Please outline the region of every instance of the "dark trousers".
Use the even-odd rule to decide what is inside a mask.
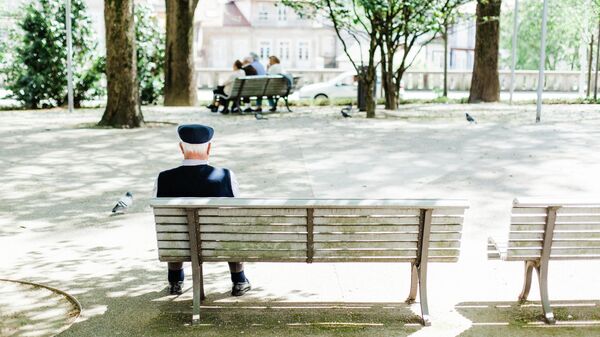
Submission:
[[[238,273],[244,270],[244,268],[243,263],[239,262],[228,262],[230,271],[232,273]],[[183,263],[181,262],[169,262],[168,265],[168,269],[172,271],[175,271],[183,269]]]

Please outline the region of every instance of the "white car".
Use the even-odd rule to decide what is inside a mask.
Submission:
[[[320,99],[343,98],[356,98],[357,94],[358,84],[355,71],[349,71],[344,73],[343,73],[328,81],[324,82],[316,83],[304,86],[299,91],[299,95],[300,99]]]

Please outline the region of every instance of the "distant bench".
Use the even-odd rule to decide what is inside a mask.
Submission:
[[[193,273],[193,324],[200,320],[200,303],[204,296],[202,263],[223,261],[242,262],[411,262],[411,289],[406,303],[413,303],[419,288],[423,325],[429,325],[427,297],[427,262],[456,262],[459,256],[460,242],[464,211],[469,204],[462,200],[370,200],[310,199],[302,200],[278,199],[198,198],[158,198],[151,201],[154,211],[160,261],[171,262],[191,261]]]
[[[549,260],[600,259],[600,203],[565,203],[523,199],[514,199],[508,241],[501,245],[491,238],[488,239],[488,258],[509,261],[525,261],[525,277],[523,289],[519,297],[519,301],[526,301],[530,290],[533,268],[537,270],[542,306],[546,322],[554,325],[555,320],[549,300],[548,291],[548,270]]]
[[[293,78],[282,75],[261,75],[259,76],[245,76],[236,78],[233,83],[229,96],[226,98],[234,102],[235,106],[240,106],[241,99],[246,98],[255,98],[272,97],[275,101],[276,106],[279,99],[283,99],[287,109],[291,112],[288,100],[288,96],[292,94],[299,79],[299,77],[295,77]]]

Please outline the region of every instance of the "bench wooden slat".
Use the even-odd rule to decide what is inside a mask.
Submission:
[[[455,200],[449,199],[445,200],[433,199],[381,199],[377,200],[369,199],[255,199],[233,198],[155,198],[150,201],[150,205],[156,208],[160,208],[164,207],[171,208],[179,207],[184,208],[230,207],[259,208],[271,208],[275,207],[290,208],[346,208],[350,207],[355,208],[389,208],[393,207],[400,208],[430,208],[434,209],[438,207],[449,208],[447,207],[467,209],[469,206],[468,202],[464,200]]]
[[[328,250],[315,250],[314,257],[362,257],[381,256],[385,256],[389,257],[394,256],[400,256],[407,257],[416,258],[417,254],[417,248],[413,249],[398,249],[376,250],[346,250],[342,249]]]
[[[189,256],[185,257],[179,256],[159,256],[159,261],[162,262],[189,262],[191,261],[191,257]]]
[[[406,209],[398,208],[331,208],[333,209],[325,208],[318,208],[314,210],[314,217],[333,216],[383,216],[387,215],[394,216],[420,216],[420,209],[416,208],[404,208]]]
[[[188,249],[172,249],[160,248],[158,249],[160,257],[161,256],[190,256],[190,250]]]
[[[333,234],[327,233],[315,233],[314,238],[314,242],[335,241],[362,241],[366,240],[389,241],[418,241],[418,233],[367,233],[369,232],[362,233],[358,233],[337,233]],[[462,234],[450,232],[448,233],[431,233],[430,240],[431,241],[459,240],[461,235]]]
[[[306,233],[306,226],[286,225],[218,225],[206,225],[202,224],[200,228],[201,233],[261,233],[284,232],[295,232]]]
[[[582,247],[580,248],[595,247],[600,247],[600,239],[582,239],[564,240],[560,240],[554,239],[552,245],[553,249],[558,248],[575,248]],[[508,247],[538,247],[541,249],[542,245],[542,241],[511,241],[508,243]]]
[[[412,241],[416,242],[418,239],[418,232],[412,233],[380,233],[358,232],[351,233],[314,233],[314,242],[339,241],[363,241],[367,240],[388,241]]]
[[[547,213],[547,209],[543,207],[527,207],[521,208],[516,207],[512,208],[511,213],[517,215],[541,215],[545,216]]]
[[[419,225],[419,216],[408,216],[386,217],[362,217],[314,217],[314,225],[341,224],[349,224],[361,225],[374,224],[378,225],[391,224],[401,224],[412,225],[410,224]],[[432,225],[441,224],[463,224],[463,217],[451,216],[453,217],[441,217],[432,217]]]
[[[417,248],[417,243],[412,241],[399,241],[395,242],[375,241],[356,241],[350,242],[335,241],[331,242],[314,242],[314,249],[332,249],[341,248],[339,249],[366,248],[381,249],[390,248]],[[443,242],[430,242],[430,248],[460,248],[460,241],[445,241]]]
[[[261,250],[306,250],[306,243],[302,242],[259,242],[217,241],[206,241],[202,242],[202,249],[204,249],[234,250],[238,249]]]
[[[306,209],[293,209],[295,208],[286,209],[256,208],[252,209],[244,208],[207,208],[203,209],[198,209],[198,216],[234,216],[232,217],[241,216],[306,216]]]
[[[259,257],[261,258],[253,257],[246,257],[218,256],[207,257],[203,258],[203,262],[306,262],[306,257],[277,257],[271,258]]]
[[[557,223],[555,226],[555,231],[600,231],[600,223]],[[516,232],[522,231],[523,232],[529,232],[533,231],[538,232],[544,232],[546,226],[542,224],[511,224],[510,229],[511,231]]]
[[[557,216],[557,224],[564,223],[600,223],[600,215],[578,214],[570,214],[566,215],[561,215]]]
[[[186,231],[186,233],[173,233],[169,232],[167,233],[157,233],[157,240],[160,241],[189,241],[189,235]]]
[[[157,216],[186,216],[185,210],[184,210],[180,208],[155,208],[154,211],[154,215]]]
[[[156,224],[156,229],[157,233],[166,233],[164,232],[173,233],[188,233],[188,228],[187,224],[170,224],[162,225]]]
[[[316,257],[359,257],[382,256],[392,256],[417,257],[417,248],[414,249],[387,249],[383,250],[365,249],[356,249],[352,250],[344,249],[319,250],[315,250],[314,255]],[[429,254],[432,256],[455,256],[459,255],[459,249],[429,249]]]
[[[600,231],[555,231],[554,235],[554,239],[583,239],[587,238],[594,239],[600,239]],[[543,240],[543,232],[528,232],[523,231],[519,232],[509,232],[509,240]]]
[[[173,216],[155,216],[155,222],[158,224],[187,224],[187,217]]]
[[[224,233],[204,233],[201,238],[202,241],[262,241],[285,241],[302,242],[306,242],[307,238],[306,234],[279,233],[267,234],[246,234]]]
[[[583,214],[587,215],[600,214],[600,207],[589,207],[583,206],[579,207],[575,206],[573,207],[562,207],[558,209],[557,213],[559,216],[563,214]]]
[[[404,216],[402,217],[335,217],[314,217],[314,225],[323,225],[330,224],[334,225],[341,224],[353,225],[351,224],[360,225],[364,225],[371,224],[382,225],[386,224],[393,225],[391,224],[400,225],[419,225],[419,218],[415,216]]]
[[[203,249],[201,253],[203,257],[223,257],[252,258],[272,258],[295,257],[306,257],[306,250],[205,250]]]
[[[520,215],[518,216],[512,216],[511,219],[511,223],[514,224],[545,224],[546,222],[546,216],[538,215]]]
[[[275,216],[255,217],[251,216],[247,217],[226,217],[208,216],[204,216],[199,218],[200,224],[252,224],[261,225],[278,224],[276,223],[282,224],[299,225],[306,224],[306,217],[289,217]]]
[[[370,225],[319,225],[314,227],[314,233],[345,233],[366,232],[375,233],[379,232],[390,233],[413,233],[418,232],[420,226],[416,225],[381,225],[374,224]]]
[[[330,208],[332,209],[324,208],[318,208],[314,210],[314,217],[333,216],[395,216],[405,215],[420,216],[420,208]],[[464,213],[464,207],[441,207],[433,209],[433,216],[462,216]]]
[[[163,248],[168,249],[182,249],[189,250],[190,246],[189,241],[158,241],[158,247],[159,249]]]
[[[420,226],[416,225],[383,225],[373,224],[371,225],[323,225],[315,226],[314,229],[315,233],[336,233],[340,232],[344,233],[361,232],[370,232],[374,233],[379,232],[410,233],[418,232]],[[459,225],[432,225],[431,230],[433,232],[461,232],[463,226]]]

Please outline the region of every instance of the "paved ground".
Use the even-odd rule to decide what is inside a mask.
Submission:
[[[550,295],[557,305],[557,318],[570,325],[548,328],[540,325],[541,309],[536,303],[520,308],[514,301],[521,288],[522,264],[486,260],[486,239],[489,235],[506,236],[511,199],[518,196],[597,198],[600,187],[600,114],[597,106],[548,106],[540,124],[534,124],[535,106],[477,105],[410,105],[397,112],[380,113],[378,119],[344,119],[332,108],[298,108],[295,113],[269,116],[269,120],[257,121],[251,116],[220,116],[196,109],[168,109],[157,107],[144,109],[146,120],[157,122],[146,128],[131,130],[93,128],[102,111],[88,110],[68,114],[63,111],[0,111],[0,277],[41,282],[68,291],[79,299],[84,309],[81,318],[63,336],[178,336],[195,335],[218,336],[303,336],[307,335],[394,336],[429,336],[564,335],[583,336],[600,333],[600,287],[599,262],[552,262],[550,272]],[[226,264],[212,264],[207,267],[208,298],[202,327],[186,326],[191,312],[191,289],[178,298],[165,295],[165,266],[158,262],[152,217],[148,202],[157,172],[179,164],[175,124],[184,122],[208,123],[216,128],[212,164],[231,167],[238,176],[244,197],[467,198],[472,202],[465,221],[461,256],[459,264],[431,264],[429,293],[433,327],[421,328],[416,324],[418,308],[402,305],[409,288],[409,269],[407,264],[248,264],[247,271],[255,289],[238,301],[227,296],[230,287]],[[110,210],[116,200],[128,190],[134,194],[135,202],[128,215],[110,216]],[[480,122],[471,126],[463,120],[467,110]],[[584,327],[573,328],[571,321],[588,321]],[[534,287],[531,300],[540,298]]]

